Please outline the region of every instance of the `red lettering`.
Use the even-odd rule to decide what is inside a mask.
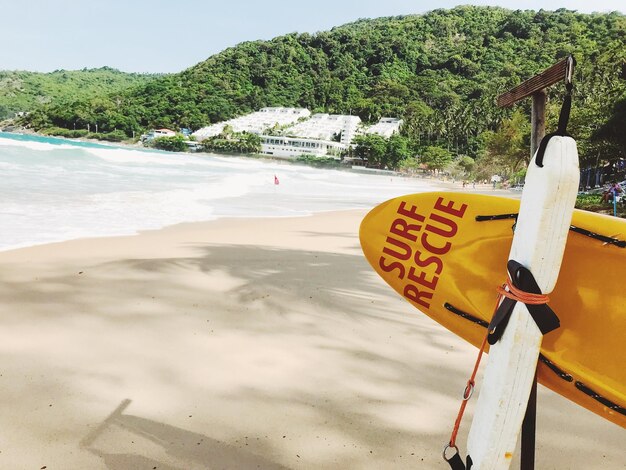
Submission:
[[[433,279],[429,281],[426,278],[426,274],[424,271],[420,271],[419,275],[415,277],[415,268],[411,267],[408,274],[407,279],[417,283],[429,289],[434,290],[438,282],[439,277],[433,275]]]
[[[418,232],[421,230],[421,225],[413,224],[409,223],[403,219],[396,219],[391,226],[390,231],[393,234],[403,237],[412,241],[417,241],[417,236],[410,233],[411,230]]]
[[[421,251],[416,251],[414,258],[415,264],[423,268],[427,267],[432,264],[434,264],[437,266],[435,272],[437,274],[441,274],[443,267],[443,263],[441,259],[437,257],[433,256],[426,258],[428,259],[422,260],[420,259]]]
[[[404,250],[404,254],[394,251],[386,246],[383,250],[383,252],[398,259],[406,261],[411,257],[412,252],[410,246],[407,244],[390,237],[387,237],[386,242]]]
[[[451,242],[446,242],[443,247],[435,247],[429,243],[427,238],[429,232],[424,232],[421,237],[421,242],[424,247],[429,251],[434,254],[441,255],[446,254],[450,250],[451,246]]]
[[[458,218],[462,218],[467,208],[467,204],[463,204],[460,208],[456,209],[454,207],[454,201],[450,201],[448,204],[444,205],[443,203],[444,199],[440,196],[436,202],[435,201],[434,209],[447,213]]]
[[[450,238],[454,236],[458,231],[458,227],[456,223],[449,219],[435,213],[429,215],[429,219],[440,223],[448,227],[447,231],[430,224],[426,225],[426,229],[441,236]]]
[[[406,298],[413,301],[422,306],[426,308],[430,308],[430,303],[426,301],[432,299],[434,293],[425,291],[421,291],[414,285],[409,284],[405,286],[403,293]]]
[[[385,264],[386,258],[381,256],[379,260],[379,267],[385,272],[389,273],[397,269],[399,270],[398,278],[403,280],[405,273],[405,269],[403,265],[399,262],[393,262],[388,265]]]
[[[397,213],[413,219],[419,222],[423,222],[425,219],[425,217],[417,213],[417,206],[413,206],[409,209],[405,209],[406,204],[403,200],[398,208]]]

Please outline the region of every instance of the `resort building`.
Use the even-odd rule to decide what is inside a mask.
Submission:
[[[364,132],[367,134],[377,134],[383,137],[388,138],[392,136],[393,134],[398,133],[403,123],[403,119],[384,117],[379,119],[378,123],[365,129]]]
[[[302,108],[267,107],[253,113],[205,127],[193,133],[197,141],[217,136],[229,125],[235,133],[247,132],[257,134],[261,137],[261,153],[286,158],[307,154],[318,156],[338,157],[351,146],[355,137],[360,134],[375,133],[387,138],[399,131],[403,120],[395,118],[381,118],[377,124],[365,128],[358,116],[321,113],[312,115],[309,110]]]
[[[361,122],[359,116],[341,115],[335,115],[320,113],[285,129],[280,136],[261,135],[261,143],[262,153],[282,157],[294,157],[299,155],[308,154],[319,156],[330,156],[339,157],[343,151],[348,148],[357,132]]]
[[[342,151],[348,148],[344,144],[334,141],[315,139],[311,139],[296,137],[275,136],[261,135],[261,153],[281,157],[295,157],[307,154],[321,157],[326,156],[334,156],[339,157]]]
[[[333,115],[321,113],[313,115],[310,119],[294,125],[285,130],[285,134],[289,136],[293,136],[330,141],[334,140],[339,141],[346,145],[350,144],[361,121],[358,116],[342,115]]]
[[[202,128],[193,133],[197,140],[201,141],[207,138],[217,136],[223,131],[226,126],[230,126],[235,133],[245,132],[259,134],[263,133],[274,127],[281,127],[288,126],[296,122],[300,119],[306,119],[312,114],[308,109],[300,108],[266,107],[256,112],[218,123]]]

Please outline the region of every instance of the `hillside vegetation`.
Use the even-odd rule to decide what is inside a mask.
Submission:
[[[481,156],[484,167],[507,165],[512,172],[528,157],[528,102],[506,110],[496,108],[495,97],[571,53],[579,60],[575,76],[576,87],[570,132],[579,139],[583,164],[626,156],[624,113],[626,109],[626,17],[619,14],[581,14],[570,11],[512,11],[500,8],[466,6],[419,15],[363,20],[315,34],[290,34],[267,41],[246,42],[222,52],[180,73],[162,77],[106,97],[68,99],[42,106],[30,115],[26,123],[38,129],[51,126],[71,128],[97,122],[103,131],[123,130],[127,135],[152,127],[188,127],[194,129],[268,106],[299,106],[325,112],[358,114],[365,121],[374,121],[383,116],[396,116],[405,119],[403,134],[414,151],[439,148],[456,155]],[[548,129],[553,128],[564,87],[555,86],[550,92]]]
[[[106,96],[111,93],[120,91],[134,85],[145,84],[157,75],[126,73],[107,67],[96,69],[86,69],[75,71],[59,70],[49,73],[43,73],[23,71],[0,71],[0,120],[13,117],[15,113],[30,111],[38,106],[45,104],[55,105],[79,100],[90,100],[98,96]]]

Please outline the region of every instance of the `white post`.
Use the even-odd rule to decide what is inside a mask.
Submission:
[[[473,462],[472,470],[504,470],[509,468],[515,449],[533,381],[542,339],[542,335],[524,304],[517,302],[503,335],[497,343],[491,346],[487,365],[468,439],[468,454]],[[530,270],[543,294],[551,292],[556,283],[568,234],[579,183],[578,155],[575,141],[569,137],[554,136],[549,141],[541,168],[535,164],[536,153],[529,166],[518,218],[509,258],[518,262]],[[503,277],[507,271],[503,265]]]

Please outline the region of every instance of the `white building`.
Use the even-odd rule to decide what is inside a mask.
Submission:
[[[261,135],[261,142],[262,153],[282,157],[295,157],[299,155],[308,154],[319,156],[330,156],[339,157],[342,152],[346,150],[351,143],[360,125],[361,121],[358,116],[342,115],[334,115],[323,113],[313,115],[310,119],[299,122],[283,131],[284,136],[275,136]]]
[[[378,123],[368,128],[364,128],[358,116],[320,113],[312,115],[309,110],[302,108],[290,108],[268,107],[253,113],[199,129],[193,134],[198,141],[219,135],[228,124],[235,132],[246,132],[260,134],[262,153],[281,157],[294,157],[305,154],[320,156],[338,156],[350,147],[355,136],[361,133],[375,133],[387,138],[399,131],[402,120],[394,118],[381,118]],[[268,135],[268,131],[276,126],[280,128],[280,135]]]
[[[377,134],[383,137],[388,138],[399,131],[403,123],[403,120],[396,118],[382,117],[378,123],[364,130],[365,134]]]
[[[314,115],[309,119],[294,125],[285,130],[286,135],[331,141],[340,137],[340,141],[348,146],[361,122],[359,116],[341,115],[335,115],[320,113]]]
[[[207,138],[219,135],[227,125],[231,127],[234,132],[244,132],[260,134],[276,126],[283,127],[294,123],[303,118],[308,118],[311,114],[308,109],[300,108],[266,107],[256,112],[218,123],[202,128],[193,133],[197,140],[201,141]]]
[[[334,141],[296,137],[275,136],[261,135],[261,152],[267,155],[271,155],[279,157],[296,157],[300,155],[308,154],[321,157],[326,156],[334,156],[339,157],[342,151],[348,148],[344,144]]]

